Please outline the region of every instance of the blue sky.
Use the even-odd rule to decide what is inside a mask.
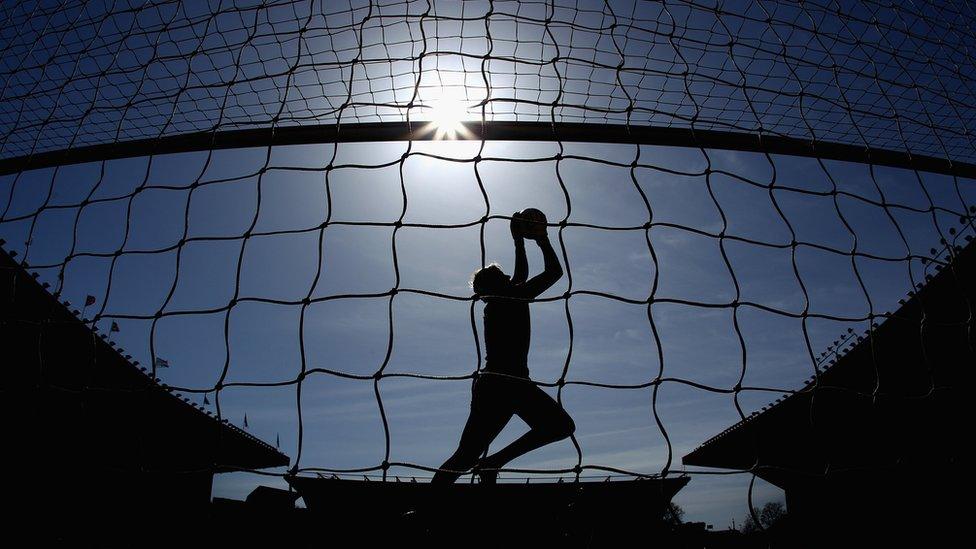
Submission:
[[[483,181],[492,217],[530,206],[543,209],[551,220],[631,230],[571,226],[549,229],[554,243],[566,246],[573,291],[587,290],[644,301],[658,279],[651,310],[664,362],[656,410],[671,442],[671,471],[682,471],[680,456],[739,419],[732,396],[695,388],[682,380],[729,390],[744,372],[743,386],[795,390],[814,372],[803,334],[804,298],[791,264],[790,228],[796,233],[796,266],[809,297],[806,326],[812,352],[816,357],[846,328],[865,329],[867,314],[893,311],[899,299],[925,273],[919,260],[905,261],[907,254],[926,256],[976,197],[974,182],[922,173],[922,186],[913,172],[865,165],[787,157],[721,151],[625,145],[564,144],[563,154],[591,158],[553,160],[558,144],[489,142],[474,163],[481,142],[414,142],[401,172],[407,199],[404,223],[469,224],[467,228],[399,228],[395,236],[401,288],[438,294],[398,293],[392,300],[393,348],[383,374],[469,376],[479,364],[470,322],[469,274],[481,264],[478,221],[487,211],[474,172]],[[158,374],[170,386],[210,390],[227,368],[220,403],[222,415],[241,425],[246,412],[251,433],[298,457],[298,402],[294,383],[301,369],[300,300],[313,296],[304,316],[305,366],[369,376],[381,366],[387,350],[390,297],[327,297],[384,294],[394,286],[392,227],[331,224],[323,232],[321,275],[313,288],[322,222],[395,222],[403,209],[400,167],[394,162],[408,150],[405,142],[281,147],[196,153],[132,159],[27,172],[0,179],[0,237],[17,250],[53,285],[74,237],[76,256],[65,266],[63,296],[78,305],[94,294],[104,331],[114,317],[121,329],[112,338],[144,364],[151,364],[149,344],[172,365]],[[301,468],[353,469],[379,466],[386,442],[371,380],[352,380],[318,371],[303,380]],[[574,334],[566,381],[635,386],[656,379],[661,367],[645,304],[630,304],[598,295],[576,294],[568,300]],[[662,472],[669,448],[655,422],[650,388],[623,389],[571,384],[562,389],[561,400],[576,422],[583,463],[643,473]],[[390,430],[390,460],[436,467],[454,448],[468,411],[471,380],[432,380],[393,376],[378,384]],[[564,370],[569,344],[564,277],[532,307],[533,331],[529,363],[534,380],[553,384]],[[748,477],[698,474],[677,499],[691,518],[722,526],[745,515]],[[527,469],[572,468],[578,460],[574,446],[566,440],[524,456],[508,466]],[[511,270],[514,258],[506,220],[492,219],[485,224],[486,258]],[[219,475],[213,495],[242,497],[266,477]],[[746,415],[775,399],[779,392],[744,390],[738,400]],[[243,232],[257,220],[244,249],[238,297],[244,299],[230,309],[225,345],[225,309],[233,296]],[[640,150],[635,182],[648,198],[653,216],[648,234],[658,261],[652,261],[643,227],[650,217],[628,168]],[[724,245],[744,305],[729,308],[737,293],[718,244],[725,214]],[[515,418],[492,446],[497,448],[519,436],[526,426]],[[779,491],[759,482],[754,501],[782,498]],[[867,293],[856,279],[849,252],[856,245],[845,220],[857,235],[857,267]],[[541,269],[541,254],[529,245],[530,273]],[[105,294],[112,254],[121,248],[109,293]],[[175,285],[177,245],[185,229],[187,236]],[[156,323],[124,316],[150,316],[160,309],[169,314]],[[425,476],[424,472],[396,466],[390,474]],[[481,305],[474,312],[481,338]]]
[[[50,3],[40,0],[14,3],[0,11],[2,56],[0,63],[0,154],[8,157],[81,145],[214,129],[382,121],[419,119],[446,89],[477,105],[484,101],[486,115],[493,120],[608,122],[772,133],[973,160],[974,88],[968,76],[976,70],[969,48],[973,11],[945,3],[889,5],[844,1],[781,1],[741,2],[594,0],[569,1],[307,0],[109,1]]]
[[[860,164],[688,148],[563,143],[398,142],[244,149],[125,159],[0,176],[0,235],[49,281],[77,306],[94,294],[102,330],[117,321],[116,341],[145,365],[153,353],[173,365],[159,374],[170,385],[203,392],[223,378],[221,413],[254,434],[299,457],[297,379],[304,347],[305,368],[372,376],[386,356],[391,315],[395,333],[384,373],[465,377],[478,366],[467,280],[483,260],[514,266],[507,221],[492,217],[484,226],[485,255],[481,257],[481,219],[535,206],[568,226],[549,230],[569,273],[534,304],[530,369],[535,380],[553,384],[567,366],[569,331],[564,293],[571,289],[572,353],[560,399],[575,419],[583,463],[657,473],[669,462],[668,444],[653,418],[655,409],[670,440],[670,470],[681,471],[680,456],[740,418],[732,397],[689,385],[793,390],[814,372],[814,359],[846,329],[864,330],[869,315],[889,312],[925,271],[921,261],[976,200],[973,181]],[[428,119],[443,96],[463,101],[468,119],[498,120],[609,123],[756,132],[893,149],[973,162],[972,13],[953,13],[954,6],[877,5],[851,2],[632,2],[628,1],[514,2],[259,0],[130,3],[17,1],[0,9],[0,158],[177,133],[261,127]],[[372,383],[319,372],[303,380],[301,468],[352,469],[379,466],[387,446]],[[390,460],[436,466],[453,450],[468,410],[470,380],[427,380],[395,375],[378,383],[390,429]],[[748,477],[699,474],[677,498],[690,518],[724,526],[745,515]],[[566,440],[525,456],[509,466],[530,469],[572,468],[579,456]],[[241,498],[266,477],[243,474],[219,476],[213,494]],[[737,401],[747,415],[778,397],[777,391],[744,390]],[[579,384],[636,385],[663,377],[653,409],[650,389],[611,389]],[[781,498],[779,491],[759,482],[755,502]],[[510,442],[525,427],[515,419],[495,445]],[[529,246],[530,271],[538,272],[542,257]],[[469,225],[423,229],[409,224]]]

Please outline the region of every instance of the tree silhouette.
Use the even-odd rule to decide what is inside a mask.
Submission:
[[[685,513],[685,511],[677,504],[673,502],[670,502],[664,512],[664,521],[668,524],[677,526],[682,524],[682,519]]]
[[[783,504],[779,502],[767,502],[760,510],[758,514],[759,522],[761,526],[757,525],[751,514],[747,515],[741,526],[741,532],[746,533],[758,531],[769,528],[781,520],[787,515],[786,510]]]

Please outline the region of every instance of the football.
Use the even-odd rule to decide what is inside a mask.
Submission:
[[[546,235],[547,231],[547,219],[544,213],[538,209],[534,208],[528,208],[517,213],[519,231],[523,237],[531,239],[537,239]]]

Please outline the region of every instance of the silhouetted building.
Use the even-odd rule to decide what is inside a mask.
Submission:
[[[266,486],[257,486],[246,498],[246,503],[251,506],[267,510],[289,510],[295,508],[295,504],[300,495],[295,492]]]
[[[198,539],[213,542],[216,547],[236,548],[242,547],[319,547],[336,544],[344,534],[354,540],[358,534],[354,531],[341,532],[334,521],[315,521],[307,509],[296,507],[296,501],[299,496],[296,492],[265,486],[257,486],[244,501],[214,497],[208,531]]]
[[[958,251],[955,259],[904,301],[898,310],[863,338],[854,333],[842,346],[850,349],[799,390],[720,433],[684,457],[683,464],[753,471],[760,477],[785,490],[790,525],[796,543],[842,542],[936,536],[963,525],[963,510],[968,508],[968,483],[972,452],[968,448],[973,416],[968,405],[975,366],[974,299],[976,295],[976,247],[971,244]]]
[[[200,409],[167,389],[90,328],[34,278],[9,254],[0,248],[0,341],[3,433],[6,444],[1,463],[5,473],[5,505],[14,514],[9,524],[29,530],[34,538],[72,542],[97,539],[99,545],[139,545],[160,543],[169,536],[183,536],[193,531],[193,525],[208,518],[212,480],[214,473],[288,465],[288,458],[269,445]]]
[[[323,522],[334,523],[360,533],[359,542],[367,546],[382,546],[386,544],[417,544],[424,547],[609,547],[633,544],[635,540],[643,544],[659,543],[673,536],[672,527],[663,520],[664,511],[674,495],[690,481],[688,476],[600,482],[503,482],[492,484],[463,482],[441,485],[425,482],[365,480],[290,476],[286,479],[301,495],[310,512]]]

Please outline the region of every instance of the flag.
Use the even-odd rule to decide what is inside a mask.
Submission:
[[[248,422],[246,413],[245,412],[244,419],[244,427],[248,427]]]
[[[95,297],[91,295],[87,295],[86,298],[84,305],[87,307],[96,303],[96,299]]]
[[[276,434],[276,448],[279,448],[280,450],[280,435],[278,434]]]
[[[156,368],[169,368],[169,364],[168,361],[159,357],[156,357],[154,363]]]
[[[118,325],[114,320],[111,325],[110,331],[113,332],[119,332],[120,330],[119,326]]]

